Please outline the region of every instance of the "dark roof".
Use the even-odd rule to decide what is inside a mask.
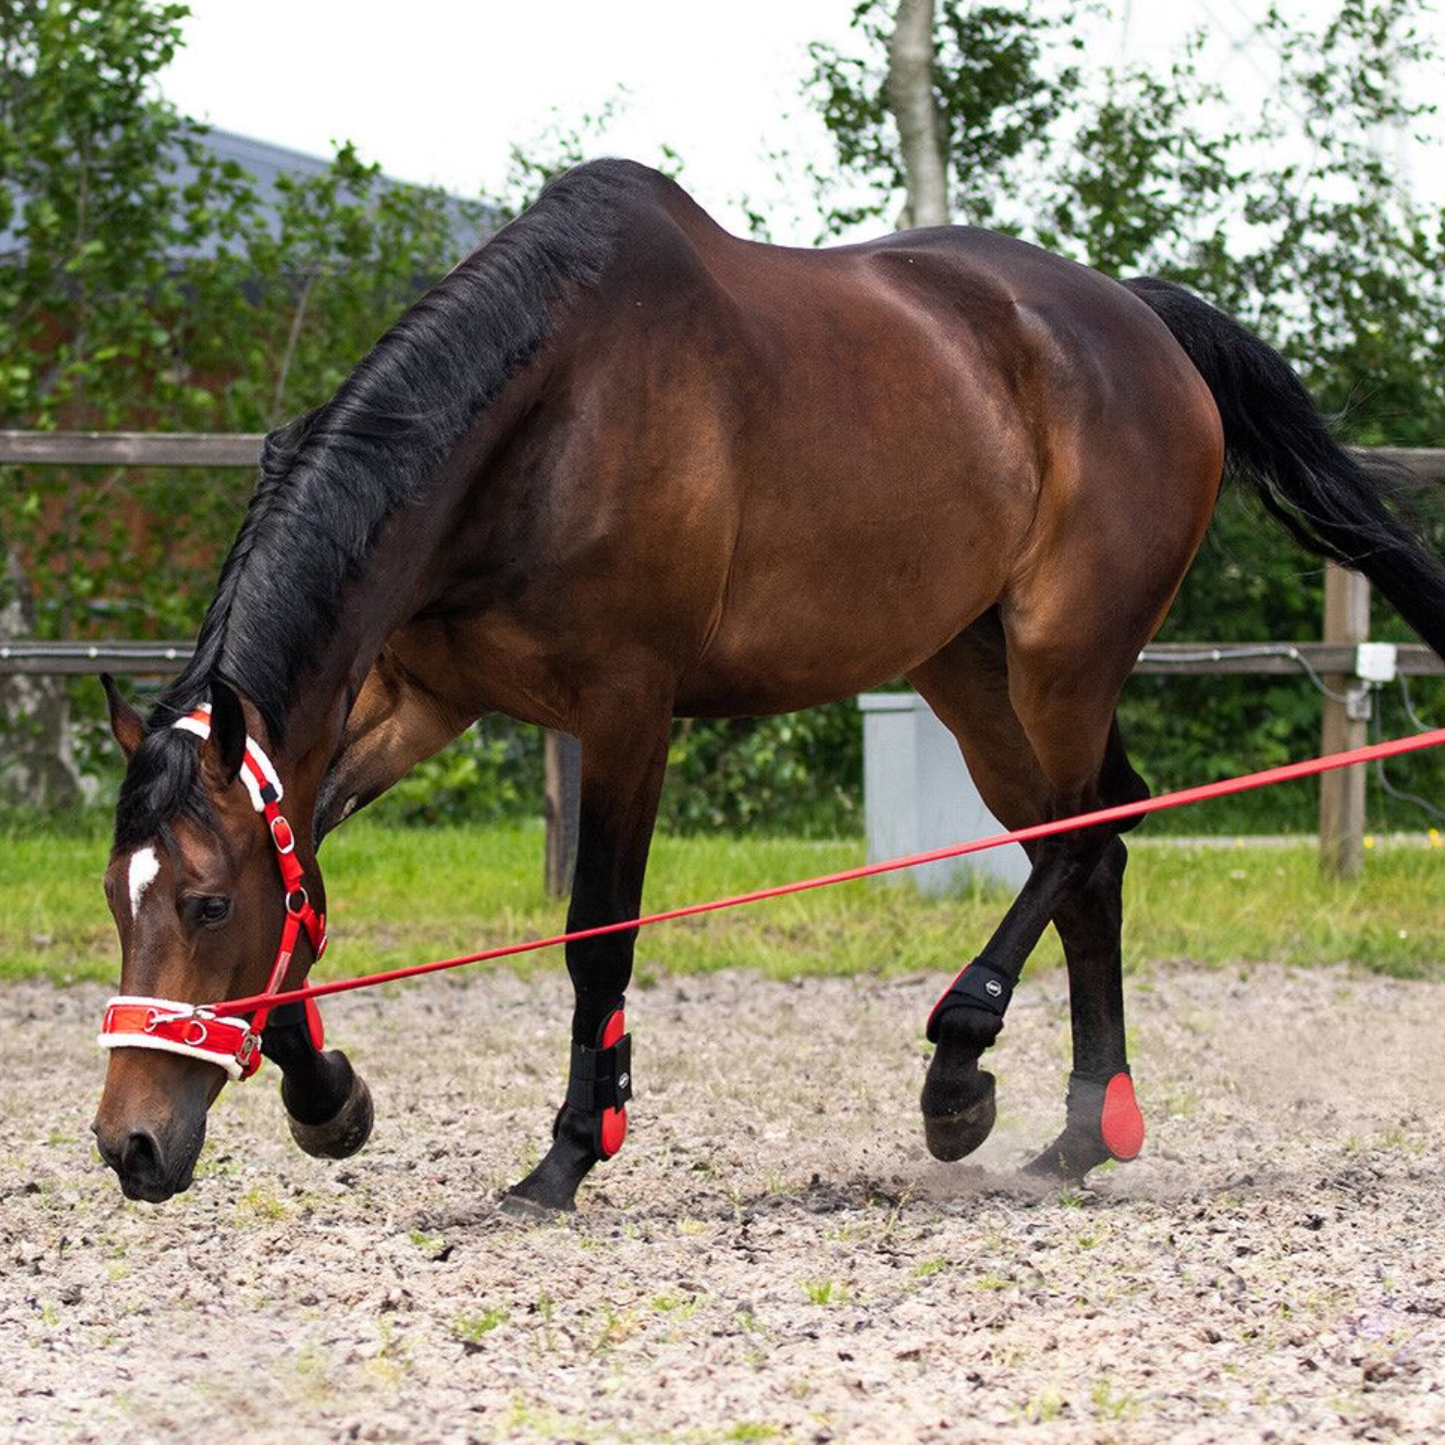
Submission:
[[[200,144],[222,161],[235,162],[253,178],[262,212],[274,230],[277,223],[277,181],[280,176],[320,177],[330,169],[330,160],[266,141],[211,127],[197,134]],[[462,197],[452,197],[457,260],[467,255],[503,223],[492,208],[484,208],[480,220]],[[196,177],[196,168],[178,154],[175,167],[175,181],[180,188]],[[0,256],[18,248],[17,231],[13,227],[0,233]],[[396,185],[406,184],[386,177],[383,184]],[[208,254],[211,248],[209,242],[199,254]]]
[[[202,144],[222,161],[235,161],[255,178],[263,192],[274,191],[274,183],[280,175],[320,176],[328,170],[330,163],[327,159],[273,143],[211,127],[198,136]],[[194,173],[188,166],[178,171],[183,177]]]

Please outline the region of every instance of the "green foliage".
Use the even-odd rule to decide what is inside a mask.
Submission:
[[[198,129],[158,98],[155,79],[180,43],[186,8],[159,0],[12,0],[0,10],[0,221],[16,240],[0,263],[0,426],[260,431],[325,399],[389,322],[455,260],[487,220],[482,208],[428,189],[394,184],[344,144],[323,176],[286,178],[265,198],[243,169],[214,159]],[[1378,137],[1419,117],[1406,78],[1430,61],[1421,0],[1347,0],[1318,34],[1271,13],[1262,33],[1278,55],[1279,80],[1264,116],[1237,134],[1218,131],[1215,90],[1200,80],[1191,48],[1167,74],[1093,69],[1083,43],[1088,11],[940,0],[935,85],[959,218],[1009,228],[1117,275],[1146,269],[1187,281],[1283,346],[1354,442],[1435,445],[1445,440],[1445,242],[1440,212],[1409,205]],[[0,551],[18,546],[30,569],[41,632],[48,636],[184,636],[194,633],[254,480],[246,473],[0,471]],[[862,730],[851,702],[801,715],[678,724],[661,816],[673,830],[856,831]],[[1154,786],[1163,788],[1304,754],[1317,741],[1318,695],[1290,679],[1136,679],[1125,696],[1123,727]],[[1319,635],[1320,572],[1247,502],[1229,497],[1160,639],[1303,639]],[[902,191],[896,140],[882,93],[892,0],[862,0],[854,12],[856,47],[814,46],[807,90],[833,136],[836,164],[820,175],[820,213],[828,232],[897,213]],[[491,718],[416,771],[374,809],[380,819],[421,824],[534,816],[540,811],[540,738],[533,729]],[[627,99],[622,93],[574,127],[555,115],[542,133],[514,150],[498,213],[516,214],[552,175],[585,158]],[[1299,789],[1283,800],[1242,799],[1208,816],[1224,831],[1309,826],[1312,795]],[[115,773],[93,683],[77,685],[79,752],[109,797]],[[1412,758],[1393,770],[1402,784],[1438,796],[1442,765]],[[1419,815],[1372,798],[1378,822],[1414,826]],[[1419,687],[1428,719],[1445,712],[1445,687]],[[1207,826],[1188,813],[1150,828]],[[1379,635],[1405,635],[1381,614]]]
[[[418,765],[374,805],[370,812],[375,819],[404,824],[430,825],[442,822],[491,822],[539,815],[542,810],[542,732],[495,715],[467,730],[454,744]]]
[[[1423,0],[1342,0],[1334,18],[1318,33],[1271,10],[1259,32],[1277,59],[1277,80],[1263,115],[1238,131],[1219,130],[1219,89],[1200,81],[1194,41],[1167,74],[1090,68],[1079,41],[1087,12],[941,5],[936,23],[935,94],[944,125],[958,219],[1000,224],[1113,275],[1154,272],[1189,284],[1282,347],[1352,444],[1445,445],[1445,212],[1412,204],[1400,190],[1383,136],[1415,122],[1430,106],[1409,99],[1438,60],[1428,40]],[[1303,756],[1318,744],[1319,696],[1304,680],[1228,678],[1134,680],[1126,693],[1121,722],[1137,762],[1158,789]],[[1227,494],[1205,546],[1158,640],[1288,641],[1320,636],[1323,573],[1251,501]],[[855,48],[813,47],[808,92],[833,138],[837,166],[818,196],[828,231],[895,212],[903,194],[897,138],[883,95],[890,6],[867,0],[854,12]],[[1309,827],[1312,801],[1300,793],[1283,802],[1242,799],[1217,816],[1230,829]],[[1398,780],[1428,796],[1441,794],[1445,767],[1432,757],[1397,764]],[[1416,825],[1421,817],[1375,795],[1371,811],[1392,823]],[[1425,520],[1443,540],[1440,497],[1421,497]],[[1381,607],[1378,636],[1408,636]],[[1445,703],[1439,688],[1419,688],[1426,709]],[[1150,827],[1199,827],[1193,815]]]
[[[663,828],[685,833],[746,830],[832,838],[860,830],[861,729],[856,705],[848,702],[795,714],[758,719],[681,720],[675,724],[660,817]],[[539,816],[542,810],[542,736],[539,730],[491,715],[442,752],[422,763],[368,811],[375,820],[406,824],[490,822]]]
[[[1165,78],[1137,69],[1105,72],[1103,98],[1082,115],[1071,145],[1064,147],[1034,231],[1040,243],[1116,277],[1154,271],[1219,295],[1218,263],[1224,246],[1229,199],[1239,176],[1233,165],[1239,137],[1203,133],[1191,122],[1200,106],[1219,97],[1214,88],[1200,85],[1191,58],[1185,55]]]
[[[804,712],[760,719],[684,720],[675,725],[661,812],[663,824],[679,831],[762,830],[812,837],[838,836],[859,830],[861,794],[861,722],[855,703],[848,701]]]
[[[0,425],[23,428],[260,431],[325,400],[387,325],[481,236],[485,210],[432,189],[395,184],[343,144],[323,175],[281,177],[268,197],[236,163],[220,161],[203,143],[204,131],[179,115],[155,93],[155,78],[179,45],[186,7],[147,0],[15,0],[0,11],[0,217],[13,233],[0,273]],[[0,553],[13,548],[25,562],[40,635],[156,637],[194,635],[255,479],[245,472],[0,470]],[[84,683],[73,690],[86,769],[107,767],[85,744],[97,738],[98,688]]]
[[[936,25],[936,93],[950,167],[950,191],[960,219],[979,224],[999,222],[1000,176],[1010,164],[1032,155],[1065,110],[1079,78],[1072,63],[1053,64],[1055,53],[1078,46],[1065,25],[1028,7],[940,0]],[[891,0],[864,0],[855,7],[852,24],[865,42],[864,55],[848,54],[822,42],[812,45],[807,94],[824,119],[837,150],[838,172],[820,179],[827,224],[832,231],[897,210],[904,181],[896,137],[885,99],[886,49],[895,7]],[[868,195],[849,204],[832,199],[842,187],[861,183]]]

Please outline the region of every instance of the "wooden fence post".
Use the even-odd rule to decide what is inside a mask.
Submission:
[[[1361,765],[1321,775],[1319,828],[1321,869],[1328,876],[1339,879],[1355,878],[1363,870],[1364,852],[1366,768]],[[1324,622],[1324,638],[1327,643],[1357,644],[1368,640],[1370,619],[1370,588],[1367,578],[1331,562],[1326,564]],[[1326,697],[1323,704],[1321,749],[1324,754],[1360,747],[1367,742],[1367,719],[1350,717],[1346,703]],[[1335,693],[1347,693],[1360,684],[1354,675],[1326,674],[1324,682]]]
[[[545,885],[548,896],[561,898],[570,892],[576,857],[580,808],[581,752],[579,741],[571,735],[548,729],[544,741],[545,836]]]

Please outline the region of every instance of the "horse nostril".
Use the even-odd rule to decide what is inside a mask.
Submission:
[[[153,1179],[162,1174],[162,1159],[160,1147],[154,1136],[147,1131],[139,1130],[129,1133],[120,1155],[120,1173],[132,1178]]]

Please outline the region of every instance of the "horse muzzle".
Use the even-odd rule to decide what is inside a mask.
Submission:
[[[158,1204],[190,1187],[206,1131],[206,1113],[226,1075],[210,1064],[128,1051],[113,1052],[105,1089],[92,1129],[103,1161],[116,1172],[125,1197]]]

